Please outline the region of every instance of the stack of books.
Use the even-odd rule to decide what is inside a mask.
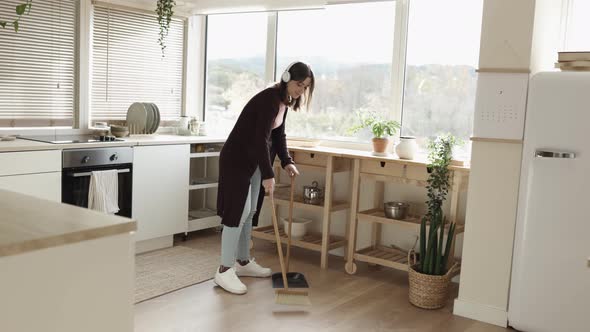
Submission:
[[[581,51],[579,52],[558,52],[558,62],[555,63],[555,68],[559,68],[563,71],[590,71],[590,52]]]

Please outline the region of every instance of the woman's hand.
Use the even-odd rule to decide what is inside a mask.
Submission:
[[[292,177],[300,175],[300,174],[295,165],[293,164],[289,164],[284,167],[286,168],[284,168],[288,175]]]
[[[272,194],[274,191],[275,183],[275,179],[273,178],[268,178],[270,179],[266,179],[262,180],[262,185],[267,193]]]

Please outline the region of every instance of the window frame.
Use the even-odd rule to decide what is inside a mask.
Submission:
[[[390,1],[395,1],[395,21],[393,26],[394,32],[394,46],[390,78],[391,76],[391,92],[394,102],[392,109],[392,119],[401,123],[402,117],[403,92],[404,88],[405,70],[406,43],[408,32],[409,0],[359,0],[347,1],[338,0],[328,2],[327,6],[334,5],[343,5],[357,3],[366,3]],[[268,11],[267,34],[267,41],[265,73],[265,83],[268,85],[274,82],[277,70],[277,48],[278,18],[278,11]],[[364,149],[367,143],[359,142],[351,142],[335,140],[325,140],[333,144]],[[200,106],[202,118],[206,121],[207,114],[205,97],[204,96]],[[207,51],[207,35],[208,23],[201,36],[205,41],[205,54]],[[203,90],[203,94],[206,88],[207,77],[205,73],[202,78]],[[202,65],[206,68],[207,64],[207,58]]]

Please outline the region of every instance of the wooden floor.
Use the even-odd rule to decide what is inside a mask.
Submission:
[[[261,332],[272,331],[294,331],[298,332],[313,331],[355,332],[364,331],[433,331],[492,332],[509,330],[495,326],[452,315],[452,299],[456,298],[458,288],[454,285],[451,298],[445,308],[433,311],[416,308],[408,302],[407,273],[386,268],[370,267],[362,263],[358,264],[358,272],[351,276],[344,271],[342,257],[330,256],[329,269],[323,271],[319,267],[320,254],[297,248],[292,251],[292,271],[303,272],[311,285],[310,294],[312,306],[308,307],[281,306],[274,303],[274,293],[269,279],[241,278],[248,288],[248,293],[241,296],[229,294],[209,281],[189,287],[135,305],[135,332],[162,331],[236,332],[243,331]],[[253,254],[261,265],[271,267],[275,272],[280,269],[274,246],[269,242],[256,239]],[[188,241],[178,244],[188,246],[202,246],[204,242],[218,243],[219,234],[211,231],[191,233]]]

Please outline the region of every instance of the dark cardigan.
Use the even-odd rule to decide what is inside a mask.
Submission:
[[[278,87],[270,87],[258,93],[246,104],[222,149],[219,160],[219,183],[217,201],[217,213],[222,219],[222,225],[233,227],[238,227],[247,196],[250,184],[250,179],[257,167],[260,168],[262,179],[274,178],[272,165],[276,156],[280,158],[282,167],[294,163],[288,152],[286,143],[285,126],[287,111],[285,111],[282,125],[274,129],[272,127],[274,120],[279,113],[280,99]],[[261,185],[257,211],[252,222],[255,227],[258,222],[259,213],[264,197],[264,189]]]

